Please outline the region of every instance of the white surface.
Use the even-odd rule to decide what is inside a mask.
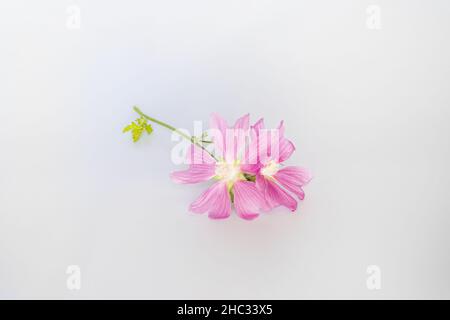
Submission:
[[[449,110],[450,96],[450,3],[444,0],[426,1],[247,1],[9,1],[0,3],[0,85],[0,298],[375,298],[450,298],[449,254],[450,198]],[[153,135],[134,145],[120,129],[135,117],[130,108],[136,103],[146,112],[181,127],[192,128],[193,120],[207,120],[209,112],[218,111],[230,121],[249,111],[254,120],[263,115],[270,126],[286,119],[287,135],[296,143],[297,151],[289,163],[309,167],[316,177],[306,189],[307,197],[294,216],[282,209],[249,223],[235,217],[221,222],[187,214],[187,207],[207,185],[183,186],[172,184],[167,175],[177,168],[170,161],[170,134],[157,126]],[[82,274],[81,291],[69,291],[66,286],[66,266],[79,264]],[[366,8],[373,3],[381,7],[382,30],[371,30],[366,27]],[[377,264],[382,271],[381,290],[366,289],[366,267]],[[81,10],[81,29],[66,28],[67,6],[76,4]]]

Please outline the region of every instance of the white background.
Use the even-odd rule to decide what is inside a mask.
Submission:
[[[172,1],[34,1],[8,0],[0,3],[0,298],[148,298],[152,299],[281,298],[450,298],[450,196],[449,110],[450,96],[450,4],[447,0],[419,1],[394,0],[248,1]],[[146,113],[190,130],[194,120],[206,121],[212,111],[221,113],[230,122],[250,111],[253,121],[264,115],[267,125],[274,126],[284,118],[288,135],[298,149],[288,163],[305,166],[313,172],[315,178],[305,190],[307,195],[295,215],[281,208],[254,221],[242,221],[235,216],[223,221],[211,221],[204,215],[190,215],[186,208],[209,184],[190,186],[175,185],[169,178],[170,171],[181,169],[170,162],[170,133],[155,125],[154,134],[135,144],[120,130],[135,117],[130,107],[137,103]],[[66,269],[70,264],[81,267],[81,290],[68,290]],[[366,267],[374,264],[381,268],[381,290],[368,290]],[[367,6],[378,5],[381,10],[381,30],[367,28]],[[79,29],[67,28],[68,6],[79,6],[81,22]]]

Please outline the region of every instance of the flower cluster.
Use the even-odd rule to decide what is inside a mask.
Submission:
[[[207,213],[211,219],[223,219],[229,217],[233,206],[238,216],[247,220],[251,220],[257,217],[261,212],[268,211],[279,206],[283,206],[294,212],[297,208],[297,201],[294,196],[303,201],[305,195],[302,188],[311,180],[311,175],[306,169],[295,166],[284,166],[284,162],[291,156],[295,149],[294,144],[284,136],[284,125],[283,120],[276,129],[269,130],[265,128],[263,118],[250,126],[248,114],[240,118],[232,126],[228,126],[225,120],[217,114],[212,114],[210,120],[210,130],[204,134],[210,137],[210,141],[203,141],[204,137],[198,139],[189,136],[166,124],[147,116],[135,108],[142,118],[162,125],[189,139],[191,143],[187,156],[189,169],[172,173],[171,177],[176,183],[191,184],[209,181],[215,181],[189,207],[190,211],[197,213]]]

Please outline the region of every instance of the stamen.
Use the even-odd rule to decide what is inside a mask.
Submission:
[[[280,167],[280,165],[276,162],[274,160],[270,160],[261,170],[261,174],[267,177],[270,177],[277,173]]]
[[[238,180],[241,179],[242,173],[240,169],[240,166],[238,162],[228,163],[223,161],[216,163],[216,171],[215,169],[216,178],[220,180],[223,180],[229,183],[233,183]]]

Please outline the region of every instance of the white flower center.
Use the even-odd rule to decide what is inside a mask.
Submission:
[[[217,178],[217,179],[224,180],[229,183],[233,183],[239,179],[242,175],[239,163],[235,162],[231,163],[224,162],[222,161],[223,162],[218,162],[216,165],[215,174]]]
[[[261,170],[261,174],[267,177],[270,177],[277,173],[280,167],[280,165],[273,160],[270,160]]]

